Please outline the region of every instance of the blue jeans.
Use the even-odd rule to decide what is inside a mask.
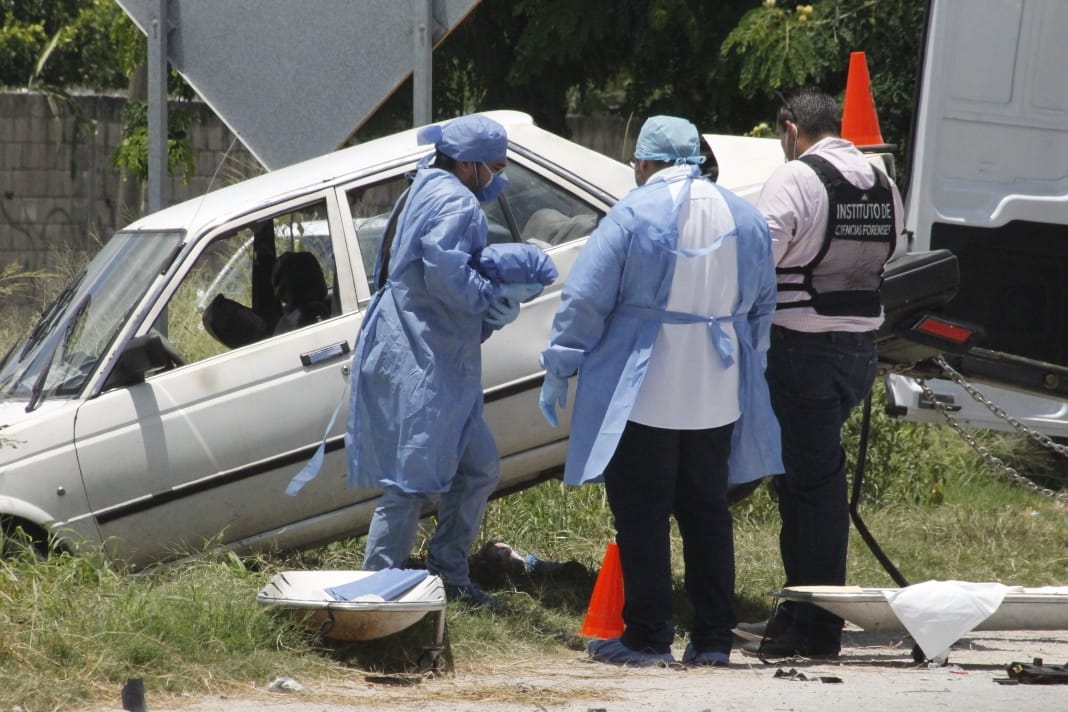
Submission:
[[[499,477],[499,457],[492,435],[482,418],[471,424],[472,434],[448,490],[440,494],[407,492],[396,486],[386,486],[373,514],[366,540],[364,570],[404,568],[411,552],[423,510],[438,502],[437,527],[428,545],[427,569],[448,584],[464,586],[470,584],[468,556],[482,523],[488,499],[496,487]]]
[[[878,367],[874,333],[806,333],[773,326],[766,373],[772,404],[781,428],[785,475],[773,478],[781,517],[780,548],[787,586],[808,585],[844,585],[850,521],[847,489],[846,458],[841,439],[841,430],[852,409],[869,395]],[[799,627],[798,635],[823,642],[840,642],[842,619],[815,605],[787,601],[781,608],[782,623]]]
[[[732,520],[727,500],[727,468],[733,424],[707,430],[670,430],[628,422],[604,475],[606,493],[617,531],[616,538],[624,582],[623,643],[631,649],[668,653],[674,638],[670,519],[674,515],[682,538],[686,590],[695,612],[691,640],[696,652],[730,652],[735,619],[733,601],[735,577]]]

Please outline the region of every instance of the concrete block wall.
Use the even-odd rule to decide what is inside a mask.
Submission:
[[[112,163],[112,155],[122,139],[121,111],[126,102],[124,97],[87,95],[74,98],[78,111],[60,101],[51,101],[44,95],[25,92],[0,92],[0,269],[15,262],[25,271],[48,268],[63,252],[93,254],[112,233],[145,212],[145,187],[123,191],[125,180]],[[187,184],[177,177],[170,180],[170,202],[179,202],[204,192],[229,146],[234,146],[217,178],[216,187],[223,181],[231,182],[263,172],[263,168],[208,107],[199,104],[193,108],[202,113],[191,134],[196,157],[196,174]],[[120,196],[132,195],[133,206],[122,206]],[[79,112],[91,122],[89,126],[77,121]]]

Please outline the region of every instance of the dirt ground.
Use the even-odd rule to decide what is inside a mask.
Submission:
[[[913,663],[911,641],[895,634],[871,634],[847,627],[841,658],[833,662],[800,661],[766,664],[735,651],[729,669],[633,669],[591,662],[581,653],[507,661],[480,671],[465,670],[460,660],[455,673],[427,676],[379,677],[360,675],[345,683],[322,687],[296,681],[302,689],[272,692],[267,682],[240,695],[195,699],[145,700],[149,712],[338,712],[356,710],[418,710],[422,712],[727,712],[731,711],[852,712],[859,710],[893,710],[1044,711],[1065,710],[1068,689],[1065,685],[999,684],[996,679],[1007,679],[1006,665],[1043,658],[1046,664],[1068,664],[1068,631],[974,631],[954,646],[944,667]],[[84,711],[88,712],[122,708],[118,697],[115,706]]]

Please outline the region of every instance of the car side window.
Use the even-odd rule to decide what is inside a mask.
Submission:
[[[390,215],[395,204],[409,185],[409,180],[402,174],[385,181],[349,190],[347,196],[361,257],[371,292],[376,291],[373,282],[373,273],[380,245]]]
[[[489,242],[495,242],[493,224],[514,226],[521,240],[544,247],[561,244],[588,236],[604,213],[588,205],[561,187],[520,164],[511,161],[505,170],[509,182],[507,188],[500,198],[491,205],[484,206],[491,225]]]
[[[202,251],[152,328],[167,338],[186,362],[194,362],[289,331],[307,326],[341,313],[335,286],[336,271],[325,200],[255,221],[217,236]]]

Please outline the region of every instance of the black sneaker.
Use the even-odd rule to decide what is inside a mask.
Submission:
[[[479,608],[497,612],[503,608],[503,604],[495,597],[485,592],[475,584],[471,583],[466,585],[452,584],[445,584],[446,601],[461,604],[471,608]]]
[[[773,659],[777,660],[795,658],[820,659],[827,659],[838,658],[840,651],[840,644],[836,643],[814,641],[801,638],[787,632],[775,638],[769,638],[763,641],[751,641],[742,645],[740,649],[744,655],[757,657],[762,660]]]
[[[764,621],[738,623],[732,631],[736,637],[746,641],[754,641],[759,642],[766,637],[772,638],[782,634],[789,625],[788,620],[781,615]]]
[[[734,635],[742,640],[760,642],[764,638],[766,630],[768,626],[768,621],[760,621],[756,622],[739,622],[732,631]]]

